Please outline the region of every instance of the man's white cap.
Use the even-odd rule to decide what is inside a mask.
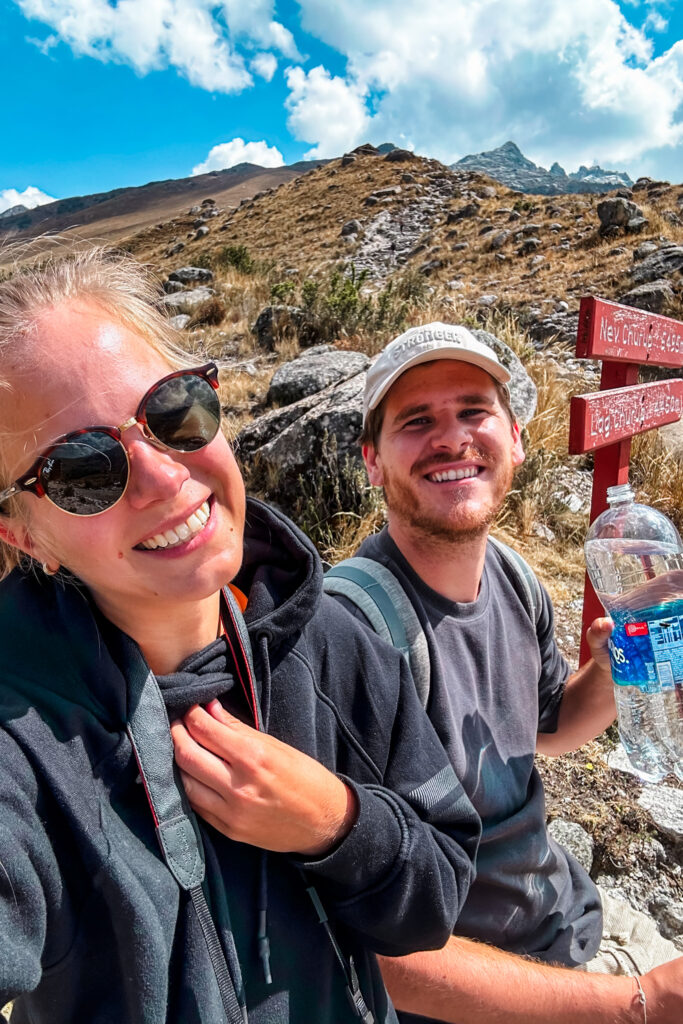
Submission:
[[[480,367],[501,384],[507,384],[511,375],[500,362],[494,350],[478,340],[463,326],[434,322],[429,324],[411,328],[390,342],[367,371],[363,405],[363,417],[364,423],[370,410],[376,408],[396,380],[407,370],[416,365],[434,360],[447,359],[459,360]]]

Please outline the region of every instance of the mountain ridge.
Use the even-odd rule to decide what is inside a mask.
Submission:
[[[598,166],[588,168],[582,164],[576,172],[566,173],[558,162],[554,162],[549,171],[535,164],[523,155],[516,143],[509,141],[499,147],[476,154],[469,154],[449,166],[454,170],[463,169],[479,171],[517,191],[529,194],[554,195],[607,192],[617,188],[631,188],[633,182],[626,172],[606,170]]]

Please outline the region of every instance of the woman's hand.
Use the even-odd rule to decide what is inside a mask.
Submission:
[[[352,790],[321,764],[302,752],[241,722],[224,710],[215,699],[204,709],[196,705],[171,726],[176,758],[190,803],[200,816],[231,839],[272,851],[296,853],[307,856],[321,856],[341,841],[349,832],[357,817],[357,802]]]

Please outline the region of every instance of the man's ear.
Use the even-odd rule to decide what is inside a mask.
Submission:
[[[374,486],[380,487],[384,487],[384,481],[381,458],[374,446],[367,444],[362,446],[362,453],[370,483]]]
[[[513,464],[515,468],[521,465],[525,459],[525,454],[521,438],[521,434],[520,427],[516,421],[512,427],[513,443],[512,456]]]

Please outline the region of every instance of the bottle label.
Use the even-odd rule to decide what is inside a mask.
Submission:
[[[648,608],[612,614],[615,625],[609,644],[612,673],[615,684],[623,686],[635,686],[647,694],[672,689],[683,684],[683,599]]]

